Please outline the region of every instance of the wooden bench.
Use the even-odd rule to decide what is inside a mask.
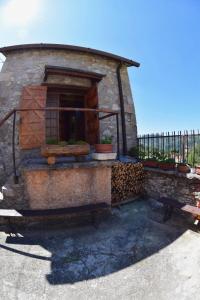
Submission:
[[[6,218],[10,225],[10,219],[13,218],[19,218],[26,217],[24,218],[31,217],[44,217],[51,216],[70,215],[82,213],[90,213],[91,215],[92,221],[96,226],[96,221],[97,213],[104,210],[109,210],[111,206],[106,203],[98,203],[96,204],[92,204],[76,207],[61,208],[55,209],[46,209],[26,210],[5,209],[0,209],[0,217]]]
[[[174,209],[178,209],[185,212],[189,213],[195,216],[200,216],[200,208],[187,204],[182,203],[174,199],[165,197],[163,197],[157,200],[158,201],[164,204],[165,211],[163,219],[164,223],[165,222],[171,218],[172,214]]]

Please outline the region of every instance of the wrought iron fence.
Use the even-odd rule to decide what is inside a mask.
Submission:
[[[193,166],[200,163],[200,131],[190,130],[192,131],[187,131],[181,132],[181,131],[169,133],[170,132],[158,134],[150,134],[140,135],[138,138],[138,145],[137,154],[140,159],[145,159],[150,158],[163,160],[168,159],[174,159],[176,163],[187,163]]]

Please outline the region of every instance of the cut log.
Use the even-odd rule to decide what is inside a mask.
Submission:
[[[142,187],[142,183],[144,175],[143,170],[143,165],[140,163],[125,163],[119,162],[118,164],[112,167],[112,202],[113,204],[126,202],[129,198],[134,198],[141,193]]]

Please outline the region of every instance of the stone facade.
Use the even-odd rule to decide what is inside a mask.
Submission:
[[[158,199],[161,197],[168,197],[173,198],[183,203],[190,204],[196,206],[196,201],[200,199],[200,176],[191,173],[187,174],[182,174],[175,171],[165,171],[150,169],[146,169],[144,173],[145,174],[144,178],[143,187],[143,194],[149,198]]]
[[[119,94],[116,70],[119,63],[115,60],[88,53],[84,53],[76,51],[62,50],[51,50],[43,49],[35,50],[27,49],[8,53],[0,74],[0,120],[13,108],[19,107],[20,99],[23,87],[29,85],[39,85],[43,82],[45,65],[66,67],[99,73],[106,75],[98,84],[99,108],[103,108],[116,110],[120,110],[120,105]],[[136,145],[137,130],[135,113],[133,100],[128,76],[127,67],[124,65],[121,70],[121,74],[124,100],[128,149],[132,146]],[[11,141],[12,139],[12,119],[9,119],[0,130],[0,172],[1,178],[8,176],[12,169]],[[115,146],[116,144],[116,129],[115,116],[101,121],[100,134],[112,134]],[[16,158],[19,165],[26,151],[20,152],[18,144],[18,130],[16,133]],[[122,134],[120,125],[120,149],[122,149]],[[56,83],[58,79],[51,75],[50,81]],[[79,81],[87,86],[89,83],[86,79],[85,82]],[[31,155],[35,155],[36,151],[32,151]],[[16,122],[19,123],[19,117]]]

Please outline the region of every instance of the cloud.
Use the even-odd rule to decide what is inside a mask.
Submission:
[[[40,12],[41,6],[43,1],[41,0],[8,0],[3,2],[0,6],[0,22],[2,26],[9,29],[10,28],[19,29],[21,33],[26,31],[28,27],[34,23],[38,17]]]

